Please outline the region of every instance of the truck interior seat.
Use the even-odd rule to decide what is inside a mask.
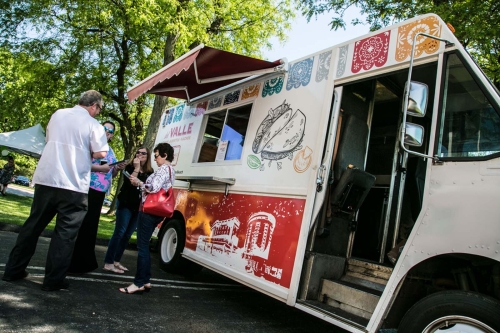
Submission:
[[[336,159],[334,162],[334,177],[335,181],[331,196],[330,202],[335,216],[351,221],[364,200],[375,181],[375,176],[364,171],[364,164],[366,153],[369,129],[367,123],[352,115],[344,115],[341,134]]]

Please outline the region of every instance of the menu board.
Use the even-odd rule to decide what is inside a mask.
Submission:
[[[227,151],[229,141],[223,141],[222,139],[219,143],[216,156],[216,161],[221,161],[225,160],[225,158]]]

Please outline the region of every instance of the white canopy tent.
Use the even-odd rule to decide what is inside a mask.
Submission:
[[[0,133],[0,147],[6,147],[8,150],[26,155],[37,158],[40,158],[46,143],[45,138],[45,133],[41,125],[37,124],[35,126],[21,130],[3,133]]]

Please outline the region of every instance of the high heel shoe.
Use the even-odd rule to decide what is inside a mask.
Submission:
[[[152,288],[150,282],[149,284],[146,284],[142,287],[144,287],[144,292],[148,293],[149,292],[150,292]]]

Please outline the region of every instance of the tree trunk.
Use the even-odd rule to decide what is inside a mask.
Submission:
[[[153,150],[157,133],[161,120],[164,110],[168,103],[168,97],[156,95],[155,97],[154,104],[149,123],[147,127],[147,131],[144,140],[144,145],[152,150]]]
[[[155,98],[150,120],[144,140],[144,145],[152,150],[154,149],[153,145],[154,145],[161,118],[163,114],[165,108],[168,104],[168,97],[156,95]],[[178,34],[169,34],[166,39],[165,43],[164,52],[164,66],[175,60],[174,50],[176,42],[178,38]]]

